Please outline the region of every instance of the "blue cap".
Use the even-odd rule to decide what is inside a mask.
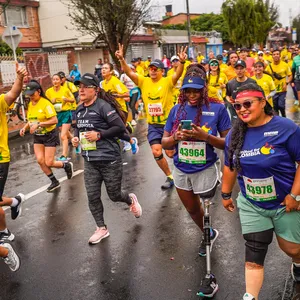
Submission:
[[[156,67],[162,69],[164,68],[164,65],[162,61],[158,59],[154,59],[156,60],[150,62],[149,67],[151,66],[155,66]]]
[[[197,77],[188,76],[184,78],[183,83],[181,89],[192,88],[198,89],[202,89],[206,84],[206,82],[202,79],[203,78]]]
[[[204,64],[205,65],[209,63],[209,60],[207,59],[202,59],[201,64]]]

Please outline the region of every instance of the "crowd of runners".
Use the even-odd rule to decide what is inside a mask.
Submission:
[[[26,85],[25,95],[31,99],[26,116],[28,121],[20,131],[22,137],[28,132],[33,136],[34,152],[38,163],[51,182],[46,192],[51,192],[60,187],[60,182],[52,172],[52,168],[63,168],[69,180],[73,175],[73,165],[69,157],[70,142],[84,160],[84,180],[89,207],[96,224],[96,229],[87,242],[94,245],[110,235],[103,216],[104,208],[101,198],[101,186],[104,181],[108,196],[113,202],[125,202],[136,218],[142,217],[142,208],[135,194],[122,190],[122,151],[132,151],[132,155],[138,155],[138,141],[133,135],[139,118],[138,107],[143,103],[148,125],[148,140],[154,160],[165,176],[160,189],[167,190],[174,186],[182,203],[195,223],[204,234],[199,249],[199,256],[209,256],[213,245],[220,232],[210,224],[208,232],[205,220],[207,213],[203,207],[204,200],[212,199],[221,183],[221,194],[215,197],[221,199],[225,209],[231,212],[238,206],[243,236],[245,240],[245,293],[242,300],[257,300],[263,283],[265,257],[274,233],[281,249],[292,259],[291,272],[294,281],[300,283],[300,128],[292,121],[286,118],[286,97],[288,84],[292,86],[295,106],[299,107],[300,87],[300,49],[296,46],[257,50],[241,49],[226,51],[216,56],[210,51],[207,59],[199,52],[195,61],[187,58],[187,48],[181,48],[169,61],[166,56],[161,60],[150,57],[145,61],[137,57],[127,63],[121,46],[115,54],[120,63],[122,75],[115,71],[113,65],[99,60],[95,74],[87,73],[71,81],[66,80],[66,76],[62,71],[52,76],[52,86],[44,92],[39,82],[33,79]],[[26,70],[16,65],[17,78],[10,92],[0,95],[0,256],[13,272],[19,269],[20,259],[10,244],[15,237],[7,228],[3,206],[10,206],[13,221],[21,214],[22,203],[25,198],[22,193],[12,198],[3,196],[9,165],[8,133],[5,113],[21,92]],[[213,297],[219,288],[208,266],[208,271],[201,285],[200,296]],[[237,179],[240,190],[237,200],[233,202],[232,193]],[[224,151],[225,161],[221,172],[217,149]],[[56,159],[56,148],[61,143],[63,152]],[[173,159],[173,167],[168,162],[166,156]],[[132,117],[128,121],[129,111]]]

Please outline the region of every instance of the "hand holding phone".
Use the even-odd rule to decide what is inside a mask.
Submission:
[[[192,125],[192,120],[181,120],[181,128],[184,129],[188,130],[192,130],[192,126],[191,123]]]

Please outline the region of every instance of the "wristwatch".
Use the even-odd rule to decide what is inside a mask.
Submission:
[[[295,195],[291,193],[290,192],[290,196],[297,201],[299,201],[300,203],[300,195]]]

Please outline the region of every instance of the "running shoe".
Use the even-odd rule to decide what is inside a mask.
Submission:
[[[62,155],[63,156],[61,156],[57,159],[58,161],[67,162],[68,160],[68,158]]]
[[[133,132],[133,128],[130,122],[127,122],[126,124],[126,128],[131,135]]]
[[[292,277],[295,282],[300,283],[300,264],[297,264],[297,267],[295,263],[292,263],[291,268],[291,273]]]
[[[203,233],[202,238],[199,248],[199,255],[202,256],[206,256],[206,247],[204,239],[204,235]],[[219,234],[218,230],[214,229],[212,229],[211,238],[210,252],[212,251],[212,247],[217,238]]]
[[[67,175],[67,178],[70,179],[73,177],[73,163],[71,162],[65,162],[64,165],[64,169]]]
[[[24,194],[20,193],[16,196],[15,195],[15,199],[17,199],[18,203],[15,207],[11,207],[11,217],[14,221],[18,216],[20,216],[22,212],[22,203],[25,199],[25,198]]]
[[[168,177],[167,177],[166,181],[161,187],[161,189],[166,190],[174,186],[174,180]]]
[[[123,141],[124,147],[123,148],[123,152],[130,151],[132,148],[130,143],[126,141]]]
[[[0,242],[11,241],[13,241],[15,237],[14,234],[12,234],[8,229],[8,232],[7,233],[3,232],[0,232]]]
[[[89,242],[91,244],[96,244],[98,243],[103,239],[107,237],[109,237],[110,234],[109,233],[107,228],[105,227],[100,227],[102,228],[97,227],[97,228],[93,235],[90,237]]]
[[[137,124],[137,122],[133,119],[131,122],[132,127],[133,126],[136,126]]]
[[[3,258],[4,262],[8,265],[10,269],[14,272],[18,270],[20,266],[20,260],[18,256],[10,244],[6,243],[0,245],[2,246],[8,250],[8,254],[7,257]]]
[[[48,194],[50,192],[51,192],[60,187],[60,183],[57,179],[56,181],[53,181],[47,189]]]
[[[81,148],[79,144],[75,149],[75,153],[78,154],[82,153],[81,152]]]
[[[218,290],[218,284],[216,283],[216,279],[214,275],[212,274],[208,274],[210,275],[206,275],[204,279],[202,280],[200,290],[197,294],[198,296],[211,298],[215,295]]]
[[[138,218],[142,216],[142,208],[138,201],[138,200],[135,194],[131,193],[129,195],[130,199],[131,197],[132,203],[130,206],[130,210],[134,215],[137,219]]]
[[[132,140],[133,140],[133,144],[131,144],[132,155],[133,154],[137,154],[139,151],[138,141],[137,138],[133,137]]]
[[[245,293],[243,297],[243,300],[255,300],[254,296],[250,295],[252,294],[246,293]]]

